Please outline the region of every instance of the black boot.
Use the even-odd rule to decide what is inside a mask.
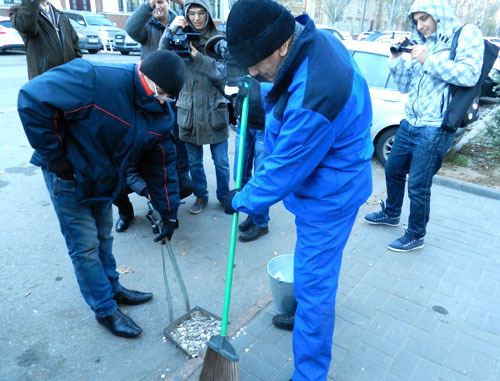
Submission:
[[[272,321],[274,325],[278,328],[286,330],[293,330],[294,326],[294,318],[295,314],[293,313],[288,313],[284,314],[280,314],[273,316]]]
[[[252,223],[251,223],[250,227],[242,234],[238,237],[241,242],[247,242],[255,240],[264,235],[268,233],[268,227],[261,227],[257,226]]]
[[[243,232],[247,231],[250,227],[252,223],[252,215],[248,215],[245,221],[239,224],[239,230]]]
[[[133,338],[138,336],[141,334],[142,330],[133,320],[118,309],[114,313],[108,316],[101,318],[96,318],[98,322],[104,326],[113,334],[117,336],[129,338]]]
[[[134,217],[133,215],[131,216],[119,216],[119,218],[116,224],[115,228],[116,232],[123,232],[128,229],[129,226],[131,221],[132,221]]]
[[[116,294],[115,294],[114,298],[117,303],[128,305],[137,305],[145,303],[151,300],[154,294],[150,293],[142,292],[134,290],[130,290],[123,287],[122,286],[122,290]]]

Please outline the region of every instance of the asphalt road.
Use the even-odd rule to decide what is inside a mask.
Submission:
[[[0,274],[0,380],[152,380],[171,373],[187,361],[186,356],[163,338],[163,329],[169,324],[163,279],[160,245],[152,243],[154,236],[146,219],[147,205],[143,198],[132,196],[137,217],[127,232],[115,235],[114,250],[123,286],[153,292],[155,296],[151,303],[124,309],[145,331],[138,340],[130,340],[113,337],[97,324],[92,313],[80,295],[62,236],[39,169],[29,164],[32,150],[25,136],[16,110],[17,92],[27,78],[25,56],[21,54],[8,54],[0,56],[0,118],[2,131],[0,143],[0,260],[2,267]],[[195,198],[191,196],[179,211],[180,228],[175,232],[172,242],[188,291],[192,307],[199,306],[219,316],[222,312],[223,297],[231,218],[224,213],[215,196],[215,172],[209,154],[205,150],[205,166],[209,182],[210,200],[207,209],[195,216],[187,212]],[[280,203],[271,208],[270,233],[257,241],[237,245],[229,321],[242,324],[271,299],[266,264],[275,255],[293,253],[295,242],[294,218]],[[139,55],[123,56],[119,54],[99,53],[84,58],[104,62],[139,62]],[[180,290],[175,286],[173,272],[168,268],[174,301],[174,316],[179,317],[185,312]],[[384,197],[383,169],[374,163],[374,200]],[[229,150],[231,168],[234,154],[234,134],[231,130]],[[362,207],[361,215],[374,206],[368,204]]]

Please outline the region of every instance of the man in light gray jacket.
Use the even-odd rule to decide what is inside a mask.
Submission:
[[[388,245],[388,249],[399,252],[405,252],[423,248],[426,228],[430,213],[430,200],[432,179],[441,166],[444,156],[453,143],[455,132],[448,132],[441,127],[447,109],[450,84],[467,87],[473,87],[479,79],[483,62],[484,48],[483,36],[478,28],[472,24],[466,24],[460,32],[455,58],[450,60],[450,49],[454,35],[461,26],[447,0],[416,0],[410,8],[409,17],[413,25],[413,34],[411,40],[417,42],[411,46],[411,60],[405,62],[400,53],[393,54],[389,62],[390,71],[400,92],[409,94],[405,110],[406,118],[402,120],[385,167],[387,194],[386,203],[382,202],[382,210],[365,216],[365,221],[372,224],[382,224],[390,226],[398,226],[405,192],[406,177],[408,173],[408,195],[410,199],[410,212],[407,230],[403,236]]]

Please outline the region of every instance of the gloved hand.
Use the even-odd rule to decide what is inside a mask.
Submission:
[[[253,128],[260,129],[264,129],[265,121],[265,111],[262,105],[261,93],[260,88],[260,83],[255,78],[244,76],[239,79],[238,84],[239,91],[234,100],[235,101],[234,108],[236,114],[235,117],[237,118],[241,115],[243,102],[250,88],[249,108],[248,115],[248,122]],[[246,83],[248,84],[248,89],[243,85]]]
[[[226,214],[232,214],[236,212],[236,211],[232,206],[232,201],[234,197],[240,190],[241,189],[232,189],[228,194],[225,200],[224,201],[224,210]]]
[[[72,165],[66,157],[62,156],[58,158],[50,161],[48,161],[48,170],[56,174],[60,178],[66,180],[70,180],[74,179],[74,173]]]
[[[178,228],[179,224],[178,225],[178,220],[162,219],[162,227],[161,232],[154,240],[154,242],[164,241],[162,240],[166,239],[171,240],[174,230]]]

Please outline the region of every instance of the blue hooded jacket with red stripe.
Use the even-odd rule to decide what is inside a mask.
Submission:
[[[295,20],[305,27],[294,44],[272,87],[265,97],[264,105],[266,113],[266,157],[263,162],[263,167],[234,198],[232,204],[235,210],[251,214],[263,213],[266,208],[283,199],[286,208],[297,216],[313,221],[322,221],[350,213],[366,201],[372,190],[371,159],[374,150],[370,135],[372,116],[371,101],[367,85],[349,53],[337,38],[316,29],[314,24],[307,15],[301,15]]]
[[[179,191],[175,166],[175,150],[172,140],[172,128],[175,122],[175,115],[170,105],[160,105],[152,95],[148,95],[141,81],[136,64],[104,64],[78,59],[59,66],[33,79],[21,88],[18,99],[18,111],[29,142],[35,150],[31,163],[45,168],[49,161],[65,156],[73,166],[78,185],[77,194],[83,203],[108,202],[115,198],[124,182],[127,166],[136,165],[147,184],[155,208],[163,218],[176,218],[179,204]]]

